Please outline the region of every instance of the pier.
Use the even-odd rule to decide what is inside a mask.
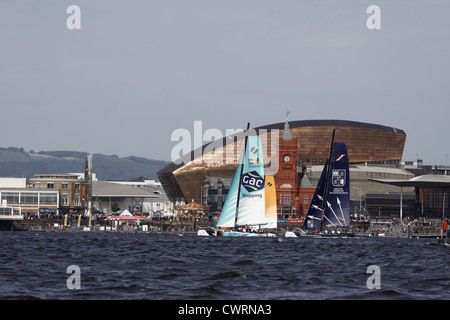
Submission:
[[[7,207],[5,202],[0,207],[0,230],[15,230],[14,227],[14,222],[18,221],[22,221],[25,217],[23,215],[19,213],[15,213],[13,208],[11,207]]]

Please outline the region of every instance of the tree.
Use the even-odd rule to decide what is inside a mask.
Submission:
[[[112,212],[116,212],[120,210],[120,208],[118,202],[113,202],[111,206],[111,210]]]

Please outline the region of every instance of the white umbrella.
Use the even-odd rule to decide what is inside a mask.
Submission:
[[[166,216],[173,216],[176,214],[169,212],[167,212],[162,215]]]

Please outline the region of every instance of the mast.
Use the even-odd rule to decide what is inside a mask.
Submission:
[[[331,159],[335,135],[335,129],[333,129],[330,150],[328,159],[326,175],[324,190],[323,194],[322,213],[320,231],[322,231],[323,227],[323,221],[326,208],[327,204],[327,198],[329,181],[331,166]]]
[[[250,127],[250,122],[248,122],[247,127],[245,134],[244,151],[242,159],[243,159],[243,163],[242,163],[240,172],[238,188],[237,198],[235,216],[235,224],[234,228],[236,229],[237,228],[237,224],[239,207],[240,195],[242,179],[243,172],[245,160],[246,153],[247,151],[248,131]]]
[[[92,154],[87,154],[85,160],[85,174],[84,179],[85,177],[85,182],[88,186],[87,205],[87,213],[89,216],[89,226],[91,226],[92,212]]]

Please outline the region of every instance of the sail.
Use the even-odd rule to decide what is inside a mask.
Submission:
[[[258,136],[249,136],[245,153],[241,183],[240,197],[239,202],[239,208],[237,220],[237,225],[260,225],[265,224],[265,180],[262,144]]]
[[[324,168],[322,172],[312,200],[306,216],[304,222],[303,228],[313,230],[320,230],[321,226],[322,215],[323,197],[325,186],[326,175],[328,164],[328,159],[325,164]]]
[[[349,176],[349,166],[347,150],[344,143],[334,143],[331,161],[331,167],[328,188],[327,199],[327,203],[324,215],[323,226],[328,227],[348,227],[350,224],[350,196],[349,187],[350,183]]]
[[[233,177],[225,202],[223,206],[218,220],[216,226],[221,228],[226,227],[231,228],[235,226],[235,221],[236,209],[238,193],[238,188],[240,184],[240,175],[242,164],[242,155]]]
[[[277,228],[277,210],[276,191],[274,177],[272,176],[266,176],[265,179],[265,218],[266,224],[261,226],[262,228],[271,229]]]
[[[349,177],[349,166],[347,150],[344,143],[334,143],[331,156],[330,169],[327,160],[323,170],[304,223],[304,229],[319,230],[321,226],[328,227],[348,227],[350,223],[350,205],[349,186],[350,182]],[[326,197],[326,202],[325,210],[322,215],[326,174],[329,168],[328,191]]]

